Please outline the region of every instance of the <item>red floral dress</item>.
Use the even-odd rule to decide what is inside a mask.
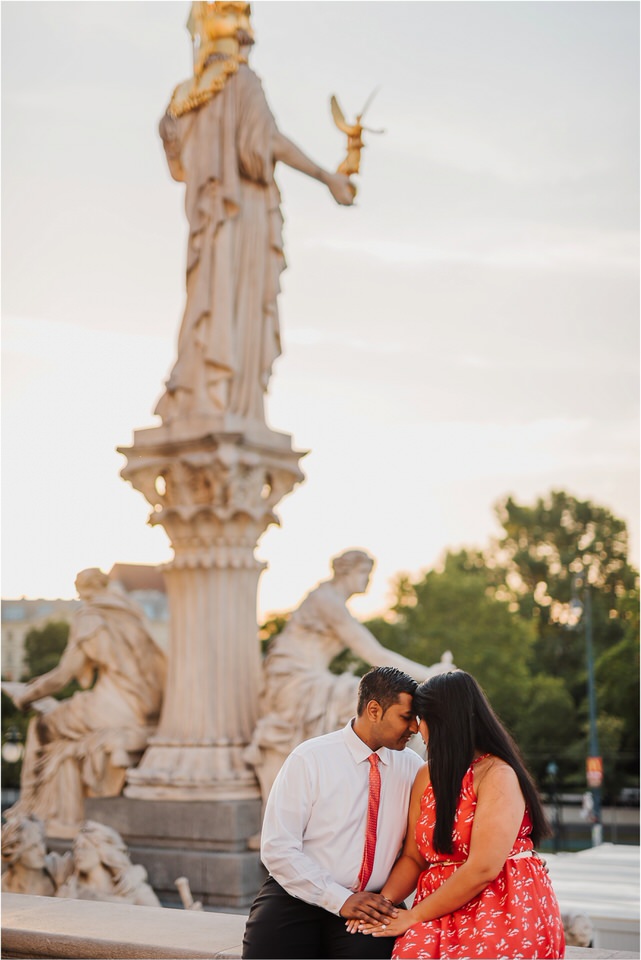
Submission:
[[[559,906],[543,864],[536,856],[516,856],[532,849],[530,816],[526,810],[513,848],[501,872],[482,892],[458,910],[433,920],[416,924],[395,941],[392,957],[419,960],[426,958],[493,958],[562,958],[566,949]],[[414,903],[420,902],[442,885],[468,856],[473,822],[477,800],[473,783],[473,766],[487,754],[473,762],[464,777],[453,829],[453,853],[437,854],[432,844],[436,818],[436,806],[432,785],[428,785],[421,799],[420,815],[416,827],[416,839],[419,850],[431,866],[420,875]]]

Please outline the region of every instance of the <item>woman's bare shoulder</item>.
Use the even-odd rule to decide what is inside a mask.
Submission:
[[[510,764],[495,756],[490,755],[478,761],[474,766],[474,789],[477,794],[481,786],[486,787],[493,786],[500,789],[512,788],[520,789],[516,773]]]

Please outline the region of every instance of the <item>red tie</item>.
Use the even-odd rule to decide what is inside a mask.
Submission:
[[[380,796],[381,780],[380,773],[378,769],[379,757],[376,753],[372,753],[368,758],[370,764],[367,820],[363,858],[359,875],[359,891],[365,889],[371,875],[374,863],[377,833],[377,825]]]

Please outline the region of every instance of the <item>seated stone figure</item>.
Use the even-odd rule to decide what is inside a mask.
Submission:
[[[166,657],[146,630],[142,611],[101,571],[93,567],[78,574],[76,587],[83,604],[72,620],[69,641],[56,668],[26,684],[11,684],[9,693],[18,707],[25,710],[32,704],[38,713],[29,724],[22,772],[20,801],[8,812],[17,816],[32,813],[44,820],[48,836],[74,837],[84,816],[84,796],[117,796],[124,786],[126,770],[137,762],[157,724],[166,677]],[[59,702],[48,696],[62,689],[74,677],[85,690]]]
[[[87,820],[82,825],[74,841],[72,850],[73,862],[73,873],[58,892],[57,896],[77,899],[119,902],[148,906],[160,906],[159,900],[147,881],[147,874],[143,866],[132,864],[125,843],[117,832],[111,828],[94,821]]]
[[[292,614],[283,630],[273,640],[264,662],[264,688],[260,717],[251,742],[245,753],[245,760],[256,770],[264,805],[276,776],[286,757],[301,741],[330,732],[344,725],[354,714],[359,678],[350,673],[334,674],[328,669],[331,661],[347,648],[370,665],[395,667],[407,673],[420,682],[436,673],[452,669],[452,654],[446,653],[442,662],[430,667],[417,663],[383,647],[367,628],[353,617],[345,605],[349,596],[366,591],[374,562],[368,554],[359,550],[350,550],[332,559],[333,577],[315,587]],[[258,840],[254,836],[249,846],[256,847]]]
[[[70,875],[73,869],[70,852],[65,854],[47,853],[45,841],[44,823],[35,816],[29,815],[25,817],[11,817],[2,827],[2,858],[3,868],[1,888],[2,892],[21,893],[37,896],[54,896]]]

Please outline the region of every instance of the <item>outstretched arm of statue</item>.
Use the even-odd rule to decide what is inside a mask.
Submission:
[[[441,671],[446,665],[435,664],[431,667],[411,660],[383,646],[369,630],[352,616],[344,605],[340,610],[338,603],[334,611],[334,628],[339,637],[349,649],[370,665],[394,667],[401,670],[420,682]],[[448,663],[446,668],[451,669],[452,663]]]
[[[58,665],[46,673],[28,682],[21,693],[13,699],[15,704],[20,710],[26,710],[32,702],[57,692],[78,675],[86,665],[86,659],[80,647],[69,644],[63,653]]]
[[[356,192],[353,185],[345,174],[329,172],[317,165],[298,147],[291,141],[280,133],[276,132],[273,138],[273,156],[275,161],[279,161],[326,185],[337,203],[344,205],[352,205]]]

